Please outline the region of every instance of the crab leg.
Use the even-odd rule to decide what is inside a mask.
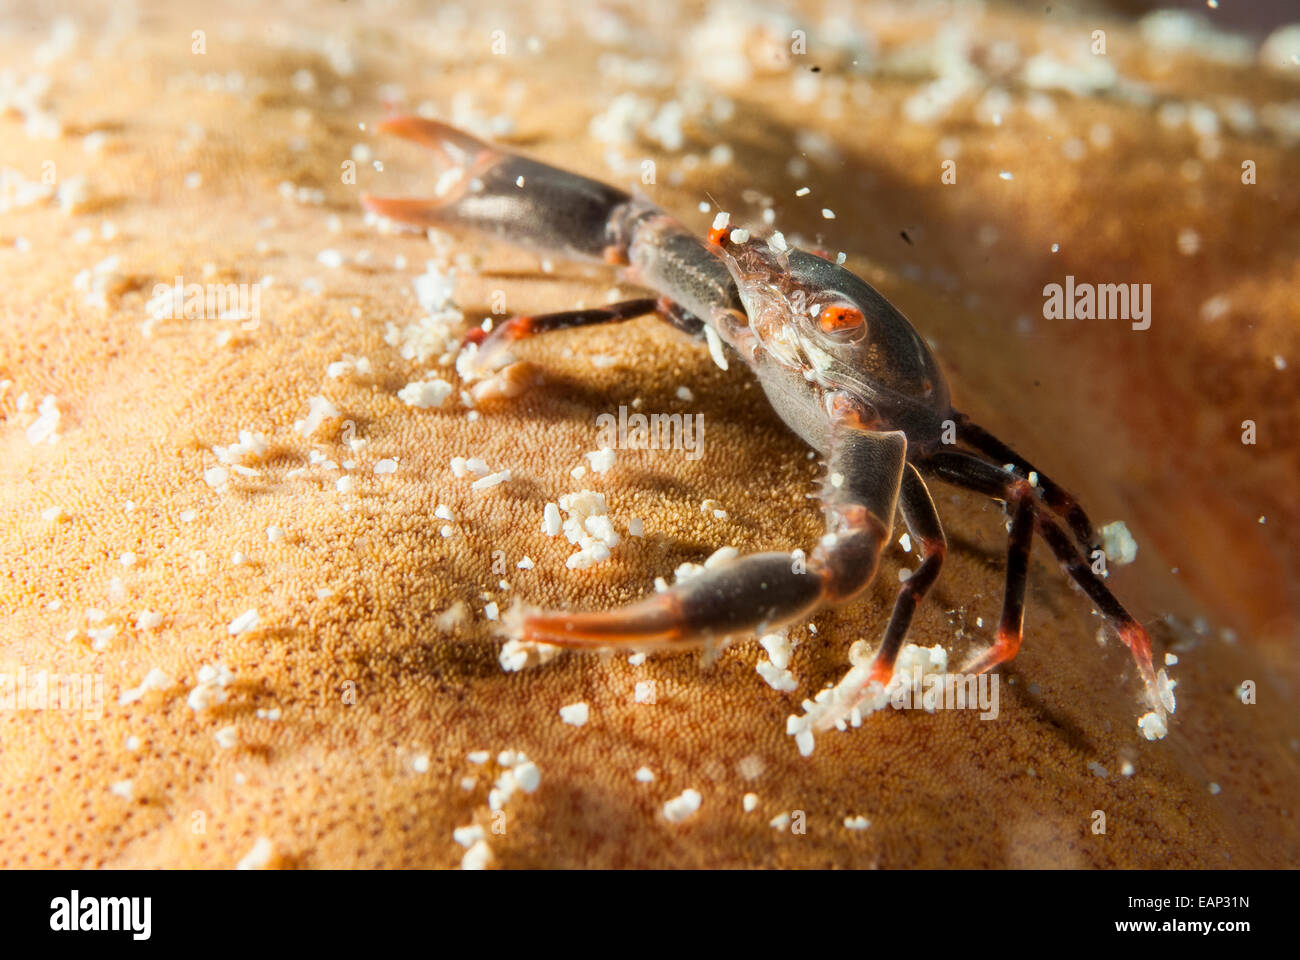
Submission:
[[[1032,487],[1001,469],[970,454],[954,451],[941,451],[926,458],[922,465],[944,481],[1015,504],[1009,547],[1007,590],[997,640],[992,648],[974,662],[969,669],[981,673],[1013,658],[1018,651],[1023,613],[1023,598],[1033,529],[1037,531],[1052,550],[1062,568],[1086,593],[1131,652],[1144,683],[1146,698],[1152,709],[1163,718],[1165,713],[1151,657],[1150,638],[1146,631],[1129,613],[1082,557],[1069,536],[1040,509]],[[1032,516],[1032,530],[1027,516]]]
[[[900,587],[884,638],[872,664],[870,681],[887,684],[893,673],[896,659],[911,623],[914,612],[939,575],[946,552],[946,541],[939,517],[924,481],[914,466],[909,463],[904,470],[900,492],[899,505],[910,534],[916,540],[923,558],[921,565]]]
[[[621,322],[655,312],[659,309],[657,300],[650,298],[640,298],[614,303],[602,308],[566,311],[536,315],[516,315],[498,324],[489,332],[480,327],[471,328],[464,338],[464,344],[477,346],[470,364],[477,374],[486,372],[501,364],[511,345],[521,340],[552,331],[592,325]]]
[[[480,327],[469,329],[463,340],[464,345],[473,345],[477,348],[468,362],[473,375],[485,374],[505,362],[510,346],[519,341],[552,331],[594,325],[623,322],[644,315],[655,315],[676,328],[692,335],[699,335],[704,326],[701,321],[667,298],[639,298],[610,304],[601,308],[565,311],[536,315],[517,315],[496,325],[489,333]]]
[[[1044,474],[997,437],[976,424],[963,414],[956,414],[957,436],[960,441],[994,459],[1000,464],[1011,464],[1027,477],[1031,472],[1037,475],[1038,485],[1042,492],[1043,502],[1066,521],[1081,547],[1090,551],[1096,543],[1093,525],[1082,508],[1074,497]]]
[[[906,439],[902,432],[877,433],[841,423],[834,429],[825,498],[828,530],[805,564],[786,553],[764,553],[741,557],[711,569],[660,594],[617,610],[585,613],[534,610],[521,612],[512,625],[517,639],[577,648],[676,646],[707,644],[741,633],[770,630],[806,616],[824,605],[843,602],[859,594],[874,577],[882,548],[889,540],[906,455]]]
[[[1008,505],[1014,510],[1008,539],[1006,580],[1003,607],[994,645],[967,666],[967,672],[982,673],[1014,658],[1018,652],[1023,635],[1024,601],[1036,514],[1032,487],[1025,481],[1016,481],[1008,487]]]

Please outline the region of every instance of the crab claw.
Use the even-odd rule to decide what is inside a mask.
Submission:
[[[456,217],[455,206],[464,196],[470,182],[504,156],[489,145],[451,126],[416,116],[399,116],[382,121],[377,128],[380,132],[393,134],[428,148],[436,155],[444,169],[435,187],[433,198],[390,197],[362,194],[361,202],[369,211],[399,222],[425,226]]]

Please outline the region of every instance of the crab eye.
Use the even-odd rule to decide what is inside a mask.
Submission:
[[[848,331],[861,326],[865,321],[863,313],[854,307],[844,306],[828,306],[822,308],[819,314],[819,321],[824,332],[831,333],[836,333]]]

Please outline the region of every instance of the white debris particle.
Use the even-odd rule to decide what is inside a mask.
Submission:
[[[398,464],[396,459],[388,458],[380,459],[374,466],[373,471],[376,475],[391,475],[397,471]]]
[[[712,223],[712,229],[718,231],[727,229],[730,222],[730,216],[729,212],[718,212]]]
[[[255,433],[248,430],[239,430],[237,442],[226,446],[214,445],[212,449],[221,464],[236,465],[244,462],[249,459],[257,459],[264,455],[268,446],[264,433]]]
[[[822,208],[821,213],[823,218],[828,220],[832,220],[836,218],[835,214],[832,209],[826,208]]]
[[[780,668],[766,660],[760,660],[756,665],[757,672],[771,688],[780,692],[792,692],[798,688],[798,684],[792,673],[787,669]]]
[[[471,489],[475,491],[480,491],[494,487],[511,480],[511,473],[510,469],[505,469],[500,471],[486,475],[474,481],[471,485]]]
[[[295,421],[294,430],[306,437],[312,436],[322,423],[327,419],[338,418],[339,410],[323,396],[317,395],[308,399],[309,409],[308,416],[302,420]]]
[[[788,667],[792,650],[791,642],[786,635],[779,633],[770,633],[759,638],[760,644],[767,653],[773,666],[782,669]]]
[[[429,757],[425,754],[417,754],[412,761],[412,769],[417,773],[427,773],[430,767]]]
[[[138,615],[135,624],[136,629],[141,630],[150,630],[155,628],[163,622],[163,615],[149,610],[143,610]]]
[[[259,616],[257,610],[250,608],[230,622],[228,626],[228,631],[230,635],[238,635],[255,628],[259,621]]]
[[[1211,782],[1209,785],[1209,791],[1211,795],[1217,796],[1221,791],[1221,786],[1216,782]]]
[[[869,648],[862,640],[850,649],[851,668],[836,686],[822,689],[813,700],[803,700],[804,715],[790,715],[787,720],[787,734],[795,738],[797,747],[803,756],[809,756],[814,748],[814,731],[825,730],[832,726],[844,729],[849,721],[858,727],[862,717],[888,705],[894,694],[912,686],[918,677],[924,686],[926,676],[945,674],[947,667],[947,651],[940,645],[927,648],[908,643],[899,653],[892,678],[886,686],[869,681],[872,659]]]
[[[693,401],[694,397],[693,393],[690,388],[683,385],[678,387],[676,390],[676,394],[677,398],[687,402]]]
[[[1274,71],[1279,75],[1288,75],[1294,77],[1297,66],[1300,62],[1300,23],[1290,23],[1278,27],[1265,39],[1258,52],[1258,62],[1264,69]]]
[[[648,767],[642,765],[635,773],[635,777],[638,782],[646,783],[653,782],[655,778],[654,772]]]
[[[1171,714],[1176,712],[1176,702],[1173,690],[1178,683],[1169,679],[1166,669],[1161,669],[1156,676],[1156,685],[1157,693],[1165,709]]]
[[[729,234],[730,241],[734,244],[744,244],[749,241],[751,234],[749,230],[742,228],[737,228]]]
[[[119,561],[122,566],[130,567],[134,565],[136,561],[136,555],[132,552],[127,552],[120,554]]]
[[[742,801],[742,807],[745,812],[752,812],[758,807],[759,798],[757,794],[751,792],[744,794]]]
[[[1171,652],[1166,652],[1164,658],[1165,666],[1175,666],[1179,661],[1177,655]]]
[[[110,784],[109,791],[113,794],[120,797],[125,800],[130,801],[134,799],[134,785],[132,779],[126,779]]]
[[[715,518],[720,519],[726,519],[727,514],[721,503],[714,499],[707,499],[701,502],[700,509],[702,513],[712,513]]]
[[[345,258],[339,251],[332,249],[324,249],[319,252],[316,258],[317,262],[326,267],[332,269],[336,269],[342,266]]]
[[[56,398],[52,395],[46,395],[41,402],[38,411],[38,417],[26,430],[27,441],[33,445],[43,442],[56,442],[58,437],[56,432],[61,415],[57,407]]]
[[[440,631],[447,632],[453,631],[467,620],[469,613],[468,608],[464,601],[458,600],[450,607],[439,615],[437,619],[437,626]]]
[[[472,474],[478,478],[490,472],[486,464],[481,458],[473,457],[467,459],[462,457],[453,457],[450,462],[451,471],[456,478],[461,479]]]
[[[272,708],[257,708],[256,715],[258,718],[274,722],[280,720],[282,715],[282,710],[279,706]]]
[[[846,817],[843,822],[845,828],[851,830],[859,831],[864,830],[870,827],[871,823],[869,819],[861,815],[850,817]]]
[[[272,543],[276,543],[282,541],[285,535],[282,528],[275,525],[271,525],[266,528],[266,532],[267,540]],[[349,478],[341,478],[344,479],[351,479]]]
[[[95,202],[89,181],[83,176],[74,176],[68,178],[58,185],[56,193],[61,212],[68,215],[72,215],[84,212]]]
[[[257,839],[249,852],[236,863],[236,870],[255,870],[264,869],[270,865],[273,859],[274,848],[269,838],[262,836]]]
[[[526,793],[530,794],[536,791],[540,785],[540,770],[532,760],[525,760],[513,767],[511,771],[516,785]]]
[[[1185,256],[1193,256],[1200,250],[1200,235],[1193,229],[1189,228],[1185,228],[1178,233],[1176,240],[1177,249]]]
[[[616,450],[609,448],[603,448],[596,451],[585,454],[586,459],[590,462],[592,471],[597,474],[605,474],[613,465],[616,458]]]
[[[489,602],[484,609],[484,615],[487,620],[492,621],[498,620],[499,614],[499,608],[497,602]]]
[[[234,681],[234,673],[221,662],[214,665],[204,665],[198,672],[195,685],[187,697],[187,705],[196,713],[203,712],[211,707],[224,703],[227,698],[226,688]]]
[[[535,565],[534,561],[529,556],[525,556],[515,565],[520,569],[533,569]]]
[[[447,382],[440,379],[435,379],[428,381],[414,381],[409,383],[398,392],[398,397],[408,406],[424,409],[435,407],[441,407],[446,398],[453,392],[453,387]]]
[[[702,801],[701,795],[693,789],[688,788],[680,795],[664,803],[663,808],[664,817],[670,822],[675,823],[683,822],[695,814],[700,808]]]
[[[640,666],[646,662],[647,656],[644,652],[628,655],[627,662],[632,666]]]
[[[639,537],[643,537],[644,533],[644,526],[643,521],[639,518],[631,518],[628,522],[628,532],[630,536]]]
[[[792,817],[789,813],[783,812],[772,818],[769,822],[769,826],[778,831],[784,831],[790,825]]]
[[[485,750],[479,750],[468,753],[466,758],[469,762],[478,765],[487,763],[491,756],[489,751]]]
[[[640,704],[651,703],[655,703],[655,683],[648,681],[638,681],[634,687],[634,702]]]
[[[142,699],[150,690],[164,691],[174,686],[176,682],[160,669],[156,667],[150,669],[139,686],[124,691],[119,695],[118,702],[120,707]]]
[[[587,490],[583,490],[577,493],[561,496],[558,507],[569,515],[560,526],[569,542],[579,546],[579,551],[566,559],[566,566],[570,569],[584,569],[609,558],[611,549],[619,544],[620,538],[607,516],[607,505],[603,494]],[[554,527],[554,518],[551,511],[552,504],[548,504],[545,512],[543,530],[550,535]]]
[[[238,743],[239,737],[237,728],[233,725],[227,725],[215,731],[214,738],[221,749],[233,749]]]
[[[479,840],[470,847],[461,859],[461,870],[484,870],[492,863],[493,857],[491,850],[485,840]]]
[[[1138,727],[1147,740],[1163,739],[1167,733],[1167,725],[1164,719],[1158,714],[1154,712],[1149,712],[1141,717],[1138,721]]]
[[[585,725],[589,718],[589,707],[587,703],[581,701],[564,706],[559,709],[559,714],[564,723],[579,727]]]
[[[344,353],[343,359],[329,363],[326,372],[329,378],[338,378],[354,372],[364,375],[371,373],[371,366],[369,360],[365,357],[355,357]]]
[[[724,371],[728,369],[728,362],[723,349],[723,342],[715,330],[706,323],[704,330],[708,347],[711,357],[717,366]]]
[[[92,649],[97,652],[101,652],[107,648],[109,642],[116,634],[118,630],[117,625],[110,625],[100,628],[88,628],[87,633],[92,641]]]
[[[468,849],[485,838],[485,830],[480,826],[474,824],[453,829],[453,837],[456,843]]]
[[[555,658],[563,650],[558,646],[510,638],[503,646],[499,654],[499,662],[504,672],[518,672],[529,667],[544,664]],[[505,621],[507,628],[515,617],[512,611],[506,611]]]
[[[1126,760],[1121,763],[1120,772],[1124,777],[1130,777],[1134,775],[1135,769],[1134,765],[1129,761]]]
[[[805,186],[800,188],[795,191],[795,196],[800,197],[807,196],[811,191],[809,187]]]
[[[1123,521],[1115,521],[1101,527],[1098,532],[1102,539],[1102,545],[1106,558],[1111,562],[1117,565],[1123,565],[1131,563],[1135,560],[1138,550],[1138,545]]]

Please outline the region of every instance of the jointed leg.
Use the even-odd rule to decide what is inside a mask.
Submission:
[[[1033,488],[1023,481],[973,455],[955,451],[942,451],[927,458],[922,465],[940,479],[1006,501],[1014,510],[1008,553],[1007,591],[996,644],[970,666],[971,671],[982,672],[1013,658],[1018,649],[1023,615],[1023,598],[1032,533],[1035,528],[1051,549],[1064,570],[1087,594],[1130,650],[1144,682],[1147,699],[1153,710],[1163,716],[1164,712],[1151,659],[1150,640],[1144,628],[1133,618],[1082,557],[1068,535],[1038,508]]]
[[[1013,483],[1008,490],[1008,505],[1013,511],[1011,528],[1008,540],[1006,581],[1003,607],[994,645],[968,665],[967,672],[982,673],[1015,657],[1021,644],[1023,629],[1024,599],[1036,512],[1032,487],[1022,480]]]
[[[464,343],[478,345],[473,361],[475,368],[481,371],[489,371],[513,343],[547,332],[584,326],[621,322],[655,312],[660,308],[656,298],[638,298],[611,304],[601,308],[563,311],[538,315],[517,315],[496,324],[490,332],[478,327],[472,328],[464,338]]]
[[[911,623],[914,612],[938,576],[946,553],[946,541],[938,515],[926,485],[914,466],[909,463],[905,467],[900,490],[899,505],[911,536],[917,543],[923,558],[921,565],[900,587],[884,638],[872,664],[871,680],[886,685],[893,673],[896,659]]]
[[[579,327],[622,322],[644,315],[654,314],[673,326],[689,334],[698,335],[702,332],[703,323],[676,303],[665,298],[636,298],[590,309],[562,311],[538,315],[517,315],[495,325],[489,333],[478,326],[468,331],[463,340],[464,345],[476,345],[469,367],[479,374],[487,374],[500,365],[509,347],[516,342],[552,331]]]
[[[1037,474],[1038,487],[1042,493],[1043,502],[1056,513],[1065,519],[1081,547],[1089,551],[1096,543],[1094,530],[1091,521],[1073,496],[1040,471],[1001,440],[973,422],[963,414],[956,414],[957,439],[994,459],[999,464],[1011,464],[1027,478],[1031,472]]]

